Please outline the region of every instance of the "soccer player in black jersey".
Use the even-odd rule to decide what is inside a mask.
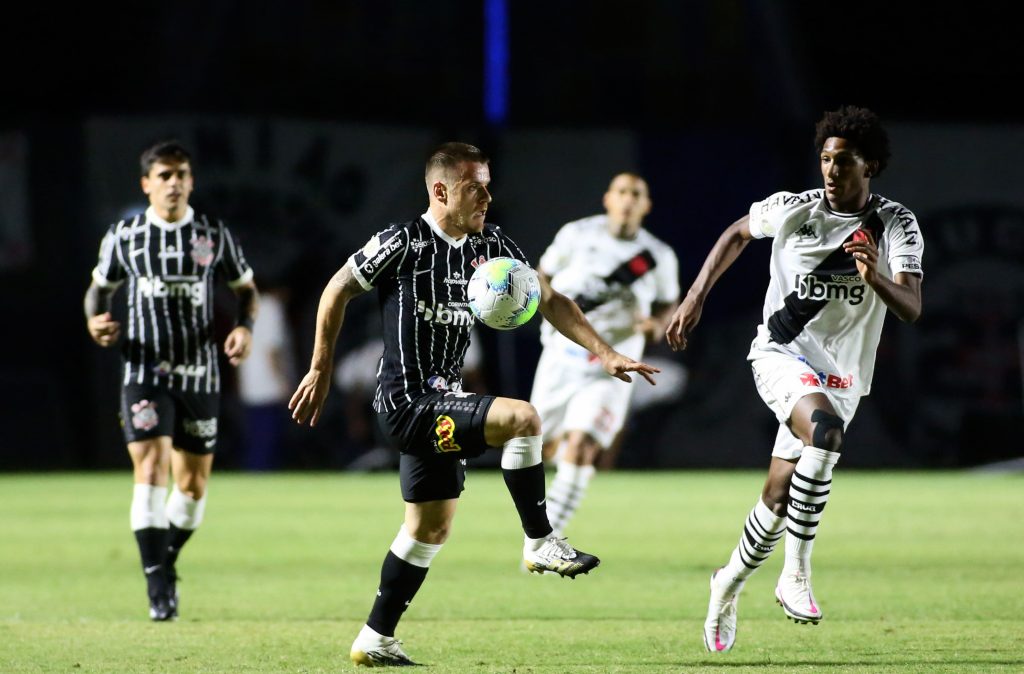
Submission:
[[[173,620],[178,614],[176,561],[183,546],[203,519],[207,489],[217,438],[220,380],[217,349],[213,332],[214,277],[223,276],[238,298],[238,323],[225,339],[224,352],[233,366],[247,357],[259,299],[252,272],[238,244],[224,223],[194,212],[188,203],[194,184],[190,156],[177,141],[165,141],[148,148],[141,156],[141,186],[151,205],[145,212],[112,225],[103,239],[84,304],[88,333],[99,346],[112,347],[125,331],[122,349],[124,360],[120,416],[134,470],[134,492],[129,519],[139,547],[150,601],[150,618],[155,621]],[[112,295],[127,280],[128,323],[126,332],[110,312]],[[167,490],[169,468],[175,481],[168,499]]]
[[[501,468],[525,532],[524,559],[530,571],[557,573],[571,578],[597,567],[599,559],[574,548],[553,533],[545,509],[545,480],[541,452],[541,419],[529,402],[462,391],[460,372],[473,321],[467,305],[466,286],[475,266],[493,257],[508,256],[526,261],[522,250],[498,227],[484,222],[491,198],[488,160],[478,148],[461,143],[446,143],[429,157],[425,174],[429,209],[412,222],[393,225],[378,233],[335,274],[323,292],[319,305],[311,366],[288,404],[297,423],[317,424],[330,387],[334,347],[349,300],[376,286],[383,320],[384,341],[374,405],[380,424],[400,454],[400,479],[405,508],[405,520],[383,562],[379,590],[368,619],[349,653],[356,664],[371,666],[413,665],[394,636],[397,624],[425,578],[431,562],[447,538],[464,483],[465,460],[492,448],[502,448]],[[629,383],[629,372],[636,372],[652,383],[657,369],[617,353],[595,332],[575,303],[542,281],[541,312],[559,331],[599,357],[606,372]]]

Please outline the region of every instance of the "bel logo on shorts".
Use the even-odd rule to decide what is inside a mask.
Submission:
[[[455,441],[454,437],[455,429],[455,423],[453,419],[446,415],[442,415],[437,418],[435,426],[435,432],[438,436],[437,445],[437,452],[456,452],[462,449]]]

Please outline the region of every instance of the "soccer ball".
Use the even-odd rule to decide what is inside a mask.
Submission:
[[[521,261],[508,257],[497,257],[489,260],[478,266],[469,281],[467,289],[470,310],[477,319],[489,327],[500,330],[509,330],[525,324],[532,318],[538,308],[540,299],[540,285],[537,273]]]

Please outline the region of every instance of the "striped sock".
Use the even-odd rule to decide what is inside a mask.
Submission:
[[[831,452],[808,445],[803,450],[792,477],[789,492],[786,556],[783,573],[800,573],[810,576],[810,558],[818,525],[830,494],[832,470],[841,455],[837,452]]]
[[[570,520],[578,508],[585,494],[590,481],[595,473],[595,468],[591,466],[582,466],[560,460],[555,477],[547,493],[547,510],[548,518],[556,534],[561,535]]]
[[[775,514],[759,499],[745,521],[743,533],[727,564],[717,576],[719,584],[731,594],[739,591],[745,582],[769,557],[782,537],[786,527],[786,518]]]

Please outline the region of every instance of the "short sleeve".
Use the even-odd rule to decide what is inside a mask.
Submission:
[[[923,276],[923,255],[924,243],[920,227],[914,214],[909,210],[898,204],[890,203],[883,210],[892,212],[885,234],[888,244],[888,262],[892,275],[902,272]]]
[[[219,264],[227,279],[229,287],[234,288],[244,285],[252,281],[254,273],[245,258],[240,244],[232,234],[226,225],[221,222],[221,234],[223,242],[222,254]]]
[[[395,225],[373,235],[364,246],[349,257],[347,264],[352,270],[355,278],[365,290],[370,290],[386,278],[396,276],[399,264],[407,252],[410,239],[407,229],[400,225]]]
[[[679,300],[680,290],[678,276],[678,260],[673,250],[667,246],[659,246],[658,264],[655,268],[657,284],[656,302],[664,304],[673,304]]]
[[[106,233],[101,241],[99,251],[97,264],[92,271],[92,279],[100,288],[116,288],[126,279],[126,270],[122,262],[118,247],[119,234],[117,225],[113,225]]]
[[[762,201],[754,202],[749,209],[749,227],[751,235],[755,238],[773,238],[781,228],[788,211],[788,205],[796,195],[789,192],[778,192]]]
[[[553,277],[569,265],[573,250],[573,243],[579,244],[574,235],[576,229],[570,223],[560,229],[551,243],[540,257],[538,269],[548,277]]]

